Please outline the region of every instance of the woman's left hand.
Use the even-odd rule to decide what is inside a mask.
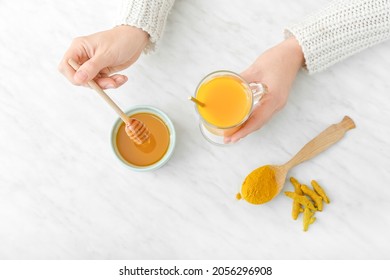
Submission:
[[[248,82],[260,82],[266,85],[268,89],[268,93],[264,95],[254,109],[250,117],[238,131],[229,137],[224,138],[225,143],[233,143],[238,141],[246,136],[262,127],[277,112],[283,108],[287,101],[290,90],[299,70],[304,64],[304,57],[300,46],[294,37],[290,37],[274,47],[268,50],[258,57],[256,61],[240,75]]]

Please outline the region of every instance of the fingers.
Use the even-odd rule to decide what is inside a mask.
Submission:
[[[79,63],[79,60],[77,56],[75,55],[71,56],[73,57],[68,57],[64,56],[64,58],[63,58],[58,66],[58,71],[64,75],[72,84],[76,85],[76,83],[73,78],[76,72],[68,63],[68,60],[71,58],[75,61]]]
[[[101,87],[106,89],[111,88],[116,88],[122,85],[127,81],[127,77],[123,75],[118,74],[108,77],[107,73],[109,73],[107,66],[106,68],[105,58],[100,56],[96,56],[92,58],[81,63],[79,61],[84,59],[80,59],[77,55],[73,55],[72,59],[77,62],[80,66],[78,70],[76,71],[69,65],[67,57],[70,56],[65,56],[59,65],[58,69],[72,84],[77,85],[82,85],[87,86],[87,84],[90,80],[94,79]]]
[[[107,66],[106,63],[106,59],[102,56],[100,56],[96,55],[91,58],[83,63],[80,67],[75,73],[73,77],[74,82],[77,84],[84,84],[95,78],[99,72]]]
[[[258,129],[270,118],[272,114],[268,112],[273,110],[263,110],[263,107],[267,107],[267,95],[255,107],[253,112],[249,118],[241,128],[236,132],[232,135],[228,137],[224,137],[224,141],[227,145],[227,143],[234,143],[245,137],[252,132]],[[254,82],[258,82],[258,81],[262,75],[259,73],[255,73],[248,68],[239,75],[249,83]]]
[[[86,83],[95,78],[99,72],[110,74],[107,67],[110,62],[110,58],[106,55],[101,55],[90,46],[90,42],[85,38],[89,37],[80,37],[74,39],[71,45],[65,53],[63,58],[58,67],[58,69],[72,84],[77,85],[86,85]],[[72,59],[80,65],[80,67],[76,72],[68,63],[69,59]]]
[[[285,98],[280,94],[280,90],[273,87],[273,92],[269,92],[263,96],[259,102],[255,107],[251,115],[241,128],[236,132],[232,135],[224,138],[224,143],[234,143],[245,137],[251,133],[259,129],[267,122],[271,119],[273,115],[283,107],[285,103]],[[264,80],[267,80],[263,72],[260,67],[250,67],[240,74],[240,76],[249,83],[254,82],[263,82],[268,83]]]
[[[250,66],[249,68],[244,71],[240,74],[241,77],[249,83],[254,82],[261,82],[263,79],[263,73],[258,69],[253,70]]]
[[[65,53],[58,67],[59,72],[61,72],[72,84],[77,85],[81,85],[74,80],[74,76],[76,72],[68,63],[69,59],[73,59],[76,62],[81,65],[82,64],[89,59],[86,49],[85,44],[85,39],[82,38],[84,37],[78,37],[73,40],[70,46]]]
[[[109,77],[103,77],[95,79],[95,82],[103,89],[108,89],[117,88],[121,86],[125,83],[126,83],[128,79],[125,75],[116,74]]]
[[[100,59],[89,59],[84,57],[81,52],[78,51],[74,48],[70,48],[65,54],[63,58],[58,67],[58,69],[72,84],[76,85],[80,85],[84,86],[89,87],[87,82],[91,80],[89,77],[94,75],[94,79],[99,86],[104,89],[117,88],[121,86],[126,83],[128,79],[125,75],[115,74],[111,76],[108,76],[109,72],[107,67],[103,67],[103,68],[99,70],[91,71],[90,69],[98,69],[102,67],[96,65],[104,65],[104,62],[100,62]],[[84,78],[84,74],[77,73],[80,71],[75,71],[71,65],[69,65],[68,61],[70,58],[82,66],[78,69],[86,72],[88,77],[85,81]],[[80,82],[80,80],[84,80],[84,82]],[[98,71],[97,74],[94,73]]]
[[[256,107],[250,117],[240,129],[230,137],[225,137],[224,140],[225,143],[234,143],[245,137],[249,134],[257,130],[263,126],[273,115],[278,109],[278,107],[269,96],[265,95]]]

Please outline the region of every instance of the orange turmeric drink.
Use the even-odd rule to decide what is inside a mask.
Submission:
[[[196,110],[200,117],[199,127],[205,139],[214,144],[221,145],[232,144],[230,137],[239,130],[251,114],[253,106],[267,93],[267,86],[259,82],[254,82],[248,83],[239,75],[231,71],[225,70],[219,70],[209,74],[201,80],[195,91],[195,97],[190,97],[190,100],[194,102]]]
[[[209,124],[218,128],[227,128],[235,126],[246,120],[250,112],[252,104],[252,94],[248,94],[248,91],[251,92],[247,85],[242,80],[237,77],[228,75],[224,75],[222,76],[218,76],[202,83],[199,87],[196,94],[196,98],[206,105],[204,106],[197,105],[198,111],[202,118]]]

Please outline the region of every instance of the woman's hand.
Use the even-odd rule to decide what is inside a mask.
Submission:
[[[76,85],[84,85],[88,82],[93,79],[104,89],[112,88],[116,88],[124,84],[127,80],[127,76],[114,73],[125,69],[134,63],[138,58],[147,44],[149,39],[149,35],[141,29],[132,26],[122,25],[109,30],[97,33],[87,36],[74,39],[71,45],[64,56],[58,67],[59,71],[72,83]],[[67,62],[71,58],[81,65],[77,72]]]
[[[248,82],[260,82],[268,86],[268,91],[255,107],[250,117],[240,129],[231,136],[224,139],[225,143],[236,142],[242,138],[262,127],[274,114],[283,108],[287,101],[290,90],[297,74],[299,70],[304,64],[304,57],[301,48],[295,38],[291,37],[260,55],[254,63],[240,75]]]

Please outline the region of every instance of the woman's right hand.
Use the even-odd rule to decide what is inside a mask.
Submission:
[[[236,142],[242,138],[262,127],[277,112],[283,108],[287,101],[289,93],[298,72],[305,62],[304,56],[301,48],[298,42],[294,37],[291,37],[261,54],[251,66],[240,75],[248,82],[261,82],[268,86],[268,94],[265,95],[254,108],[252,114],[241,128],[231,136],[224,139],[225,143]]]
[[[124,84],[127,80],[126,75],[116,74],[115,73],[127,68],[136,61],[149,41],[149,35],[144,31],[135,27],[126,25],[122,25],[109,30],[82,37],[75,38],[65,54],[58,67],[59,71],[74,85],[86,85],[90,80],[94,79],[103,89],[116,88]],[[71,58],[80,64],[80,68],[76,71],[67,63]]]

